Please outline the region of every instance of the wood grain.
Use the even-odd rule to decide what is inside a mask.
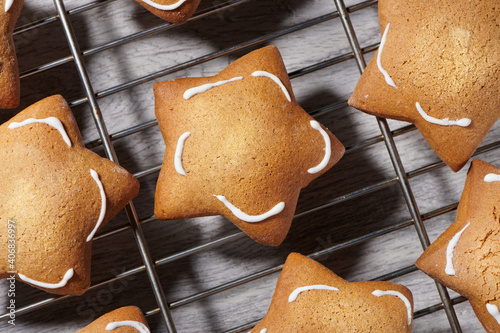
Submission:
[[[345,103],[360,76],[347,39],[333,0],[248,0],[214,13],[195,18],[179,26],[166,26],[160,31],[96,52],[94,48],[166,24],[132,0],[101,0],[96,8],[75,13],[70,16],[80,47],[86,55],[84,59],[109,133],[113,134],[154,120],[153,82],[177,77],[214,75],[239,56],[263,45],[278,45],[292,80],[294,91],[300,104],[333,132],[348,149],[347,155],[332,169],[301,192],[297,210],[305,213],[295,219],[286,241],[278,248],[262,247],[243,235],[224,244],[156,266],[167,301],[176,304],[171,313],[178,332],[222,332],[260,319],[267,311],[279,271],[181,306],[178,301],[283,263],[288,253],[293,251],[308,254],[338,245],[338,249],[317,259],[343,278],[353,281],[374,279],[414,264],[422,249],[414,226],[408,225],[375,237],[374,233],[408,221],[410,216],[385,145],[381,140],[359,150],[354,146],[381,135],[375,118],[348,107]],[[15,327],[0,321],[0,332],[75,332],[102,314],[124,305],[138,305],[145,313],[158,308],[148,279],[143,269],[136,273],[94,288],[82,296],[52,302],[26,314],[18,314]],[[14,110],[2,110],[0,120],[6,121],[20,110],[42,98],[58,92],[70,102],[78,102],[85,94],[72,60],[32,75],[34,69],[71,55],[59,20],[55,20],[16,34],[15,39],[21,74],[21,106]],[[152,257],[159,260],[240,232],[229,222],[219,216],[178,221],[147,221],[142,226]],[[96,284],[143,265],[125,213],[121,212],[98,235],[122,226],[126,229],[94,241],[91,281]],[[411,178],[410,183],[421,213],[425,214],[458,201],[468,167],[455,174],[444,166]],[[134,174],[161,165],[164,146],[158,127],[154,126],[113,142],[121,165]],[[406,171],[410,172],[439,161],[416,130],[395,136],[395,141]],[[406,285],[413,292],[416,311],[441,303],[433,281],[417,270],[391,280]],[[351,19],[362,49],[376,44],[380,41],[376,4],[351,13]],[[145,219],[153,215],[153,200],[158,171],[140,178],[141,190],[134,203],[140,218]],[[54,16],[56,10],[51,0],[32,0],[25,2],[18,28]],[[445,313],[441,310],[415,319],[413,332],[451,332]],[[77,103],[73,109],[86,143],[91,143],[99,137],[89,106]],[[16,304],[21,307],[53,296],[17,282]],[[463,332],[478,332],[482,330],[468,303],[464,302],[455,307]],[[454,221],[454,210],[425,220],[426,228],[432,241]],[[386,181],[390,184],[317,211],[312,208]],[[329,20],[275,37],[277,32],[331,13]],[[200,57],[246,43],[250,46],[207,61],[196,61]],[[153,332],[165,332],[165,327],[160,315],[154,313],[147,317]],[[478,156],[489,163],[500,165],[500,151],[495,149]],[[311,66],[335,58],[346,59],[309,73],[301,72]],[[198,13],[231,1],[203,0]],[[70,10],[93,2],[89,0],[65,0],[65,6]],[[0,304],[4,309],[8,301],[6,280],[0,286]],[[498,124],[492,130],[484,144],[493,143],[500,133]],[[409,124],[389,121],[392,131]],[[152,79],[145,78],[167,69],[173,70]],[[267,35],[274,37],[262,42],[250,42]],[[138,84],[121,90],[122,86],[138,79]],[[346,1],[348,7],[362,2],[358,0]],[[336,104],[341,105],[329,112],[320,112]],[[92,149],[103,155],[101,146]],[[372,52],[365,55],[367,61],[373,56]]]

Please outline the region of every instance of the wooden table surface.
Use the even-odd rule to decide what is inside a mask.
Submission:
[[[280,269],[264,275],[265,270],[281,265],[290,252],[310,253],[333,248],[316,259],[348,281],[378,279],[403,269],[389,279],[412,289],[419,318],[414,319],[413,332],[451,332],[444,310],[431,311],[440,301],[434,282],[413,266],[422,248],[376,119],[345,105],[360,75],[333,0],[203,0],[195,16],[185,24],[173,26],[156,17],[132,0],[64,0],[70,18],[109,134],[130,134],[112,141],[120,164],[140,178],[141,190],[134,203],[151,257],[158,262],[156,269],[166,300],[172,304],[172,318],[178,332],[224,332],[254,322],[263,317],[267,311]],[[154,191],[165,146],[154,116],[153,82],[180,77],[214,75],[243,54],[270,43],[280,49],[299,103],[335,134],[349,150],[337,165],[302,191],[296,211],[304,213],[294,219],[289,235],[281,246],[274,248],[256,244],[221,216],[174,221],[158,221],[152,218]],[[153,333],[166,331],[127,215],[122,211],[97,234],[92,256],[92,288],[82,296],[50,300],[54,296],[17,282],[16,299],[18,308],[27,307],[30,311],[17,314],[15,328],[1,321],[0,332],[74,332],[104,313],[125,305],[137,305],[145,312]],[[94,151],[104,156],[104,150],[97,140],[99,135],[54,4],[51,0],[26,0],[17,27],[15,40],[22,79],[21,106],[14,110],[2,110],[2,123],[37,100],[60,93],[70,102],[85,141]],[[462,191],[468,165],[460,172],[454,173],[442,165],[419,133],[406,123],[389,121],[396,145],[425,225],[425,229],[432,241],[454,221],[456,204]],[[376,1],[345,0],[358,39],[368,61],[380,40]],[[482,328],[468,303],[461,301],[454,307],[463,332],[481,332]],[[478,158],[500,166],[500,152],[497,148],[483,151]],[[496,125],[482,145],[493,143],[500,132]],[[2,280],[0,293],[6,295],[7,282]],[[9,298],[2,296],[0,304],[4,310]],[[333,203],[322,209],[311,209],[324,203]],[[436,162],[436,168],[423,168]],[[459,296],[450,291],[451,298]],[[247,278],[257,273],[257,278]]]

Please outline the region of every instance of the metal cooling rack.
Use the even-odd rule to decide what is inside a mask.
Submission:
[[[71,16],[106,5],[117,0],[100,0],[67,11],[63,0],[53,0],[58,14],[25,24],[16,28],[15,35],[42,27],[52,22],[60,21],[71,52],[70,56],[64,57],[21,73],[22,79],[57,67],[67,63],[74,63],[85,92],[85,96],[68,102],[72,106],[89,104],[100,138],[86,143],[88,148],[103,146],[107,158],[119,164],[113,141],[147,130],[157,125],[156,120],[145,122],[114,133],[109,133],[99,106],[100,99],[160,78],[172,73],[261,44],[331,20],[340,20],[353,51],[289,73],[290,78],[294,78],[354,59],[360,72],[365,68],[365,55],[377,49],[378,43],[361,49],[349,15],[375,5],[378,1],[365,1],[346,8],[343,0],[334,0],[336,11],[309,20],[185,62],[101,91],[96,91],[90,80],[85,61],[86,57],[177,27],[166,23],[106,43],[89,49],[81,50],[70,21]],[[382,141],[386,147],[395,172],[395,177],[374,183],[297,213],[295,219],[395,185],[400,187],[411,218],[339,244],[308,254],[312,259],[341,250],[411,226],[416,229],[422,248],[426,248],[430,243],[424,221],[457,209],[457,202],[424,214],[420,214],[409,180],[445,166],[442,162],[432,163],[411,171],[405,171],[393,138],[415,130],[414,125],[407,126],[391,131],[386,120],[377,118],[380,134],[346,147],[346,154],[354,154]],[[169,299],[168,294],[164,293],[157,271],[157,267],[233,242],[247,236],[239,232],[154,260],[148,249],[148,244],[142,230],[145,224],[155,220],[153,214],[140,219],[133,203],[129,203],[125,209],[129,221],[128,225],[115,227],[99,234],[95,239],[104,239],[125,231],[133,233],[144,265],[123,272],[115,277],[91,285],[90,291],[144,271],[147,275],[158,306],[146,312],[146,316],[160,315],[168,332],[177,332],[170,311],[188,304],[259,279],[280,271],[284,264],[265,269],[183,298],[175,300]],[[466,300],[462,297],[450,298],[446,289],[440,285],[435,284],[442,302],[415,312],[414,317],[418,318],[441,310],[445,311],[452,332],[462,332],[454,306]],[[17,317],[67,299],[72,296],[53,296],[17,309]],[[214,6],[198,11],[191,20],[195,20],[244,3],[250,0],[234,0],[222,2]],[[413,264],[385,275],[374,277],[373,280],[387,280],[406,275],[418,270]],[[346,100],[311,112],[315,116],[336,111],[347,106]],[[134,173],[138,179],[158,173],[160,169],[160,165]],[[242,332],[252,328],[258,321],[246,323],[225,332]],[[480,147],[475,155],[481,154],[499,147],[500,141]],[[8,320],[8,313],[0,314],[0,321]]]

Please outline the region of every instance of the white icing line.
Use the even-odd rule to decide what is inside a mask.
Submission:
[[[379,297],[387,295],[395,296],[401,299],[404,303],[407,309],[408,323],[408,325],[410,325],[412,321],[412,307],[410,301],[401,293],[397,291],[390,290],[386,291],[378,290],[376,290],[372,292],[373,295]]]
[[[99,217],[94,228],[90,234],[88,236],[86,241],[89,242],[94,236],[96,232],[100,226],[104,218],[106,211],[106,197],[103,186],[96,171],[90,169],[90,172],[92,177],[96,183],[99,189],[101,197],[101,208]]]
[[[37,286],[44,288],[51,289],[55,289],[64,287],[67,283],[73,276],[74,272],[73,268],[70,268],[65,274],[62,280],[58,283],[48,283],[37,281],[27,277],[24,275],[18,272],[18,276],[24,281]]]
[[[150,333],[149,328],[148,330],[147,326],[140,322],[136,321],[127,320],[125,321],[113,322],[106,324],[108,325],[104,329],[110,331],[123,326],[128,327],[132,327],[139,331],[141,333]]]
[[[453,264],[453,253],[456,246],[463,232],[469,227],[470,223],[470,221],[461,231],[454,235],[452,239],[449,241],[446,252],[446,263],[445,272],[446,274],[454,276],[456,273]]]
[[[450,126],[455,125],[463,127],[466,127],[470,125],[471,121],[471,120],[467,118],[463,118],[455,121],[456,120],[449,120],[449,118],[439,119],[433,117],[426,114],[419,103],[420,102],[416,102],[416,106],[417,110],[422,117],[427,121],[434,124],[446,126]]]
[[[155,8],[162,10],[166,10],[166,11],[170,10],[174,10],[181,6],[183,3],[187,1],[188,0],[180,0],[173,4],[169,5],[161,5],[150,0],[141,0],[145,3]]]
[[[210,83],[195,87],[189,89],[184,92],[183,97],[187,100],[194,96],[194,95],[202,93],[212,88],[217,87],[230,82],[241,80],[244,78],[242,77],[234,77],[234,78],[227,80],[219,81],[215,83]]]
[[[186,176],[186,174],[182,164],[182,156],[184,145],[185,140],[189,137],[191,133],[189,132],[185,132],[179,137],[176,148],[174,158],[174,166],[176,171],[180,174]]]
[[[500,175],[492,173],[488,173],[484,178],[484,181],[487,182],[495,182],[500,181]]]
[[[265,328],[261,330],[260,333],[267,333],[267,328]]]
[[[54,117],[47,117],[49,118],[42,119],[38,119],[30,118],[25,120],[21,122],[13,122],[8,125],[9,130],[10,129],[16,129],[23,126],[36,123],[43,123],[53,127],[58,130],[63,138],[63,139],[68,146],[69,147],[71,147],[71,141],[67,134],[61,121],[58,119]]]
[[[6,0],[5,5],[5,12],[7,13],[9,11],[13,4],[14,0]]]
[[[249,215],[243,212],[227,200],[224,196],[220,195],[214,195],[217,199],[221,201],[226,207],[230,209],[233,214],[238,218],[246,222],[254,223],[255,222],[260,222],[270,217],[280,213],[285,207],[285,203],[281,202],[274,206],[272,209],[265,213],[260,215]]]
[[[321,133],[325,142],[325,154],[321,162],[316,166],[312,168],[308,169],[308,173],[313,174],[317,173],[324,169],[327,165],[330,159],[331,155],[331,142],[329,137],[327,133],[326,132],[317,121],[313,120],[310,123],[313,128]]]
[[[314,290],[324,290],[335,291],[339,291],[339,289],[337,288],[325,285],[312,285],[308,286],[300,287],[294,290],[289,296],[288,301],[289,303],[295,301],[300,293],[307,291]]]
[[[497,322],[499,325],[500,323],[500,314],[499,310],[497,306],[493,304],[488,304],[487,302],[486,306],[487,310],[494,318]]]
[[[286,97],[289,102],[291,102],[291,98],[289,93],[287,89],[278,77],[273,74],[270,73],[265,71],[256,71],[252,73],[252,76],[259,77],[267,77],[272,79],[275,83],[279,85]]]
[[[377,58],[377,65],[379,70],[383,75],[387,84],[397,89],[397,87],[392,79],[386,70],[382,67],[381,62],[381,57],[384,45],[385,45],[386,39],[389,29],[390,23],[388,23],[383,34],[378,51]]]

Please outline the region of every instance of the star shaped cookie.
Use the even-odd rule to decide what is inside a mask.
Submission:
[[[250,333],[297,332],[349,332],[394,333],[411,332],[413,311],[413,300],[411,292],[404,286],[389,282],[380,281],[358,282],[347,282],[319,263],[297,253],[291,253],[288,257],[278,280],[268,313],[253,329]]]
[[[182,23],[186,21],[193,15],[199,4],[201,0],[136,0],[136,1],[155,15],[171,23],[177,24]]]
[[[159,219],[175,219],[213,215],[223,215],[260,244],[277,246],[282,242],[290,227],[300,190],[335,164],[344,152],[344,147],[333,135],[304,111],[296,102],[286,70],[277,48],[270,46],[254,51],[239,59],[215,76],[203,78],[186,78],[154,83],[156,116],[166,145],[166,151],[155,194],[155,216]]]
[[[18,106],[20,101],[20,85],[19,72],[13,37],[14,28],[21,11],[23,4],[23,0],[0,0],[0,108],[14,108]]]
[[[500,332],[500,226],[500,169],[479,160],[473,160],[458,207],[456,221],[434,242],[425,251],[417,261],[416,265],[419,269],[449,288],[468,298],[479,320],[488,332]]]
[[[380,27],[383,34],[379,49],[368,65],[349,100],[351,106],[376,116],[411,122],[417,127],[435,153],[455,172],[461,169],[473,154],[500,115],[500,42],[500,31],[498,27],[500,8],[497,1],[471,1],[437,0],[416,1],[406,0],[380,0],[379,5],[379,15]]]
[[[135,306],[126,306],[110,312],[100,317],[84,328],[75,333],[94,333],[98,332],[123,333],[127,332],[150,333],[149,327],[145,317],[140,309]]]
[[[83,294],[90,286],[90,267],[92,240],[96,231],[106,223],[138,194],[139,182],[123,168],[85,148],[74,117],[65,100],[59,94],[37,102],[0,126],[0,160],[2,164],[0,171],[0,249],[0,278],[16,279],[51,293],[75,295]]]

